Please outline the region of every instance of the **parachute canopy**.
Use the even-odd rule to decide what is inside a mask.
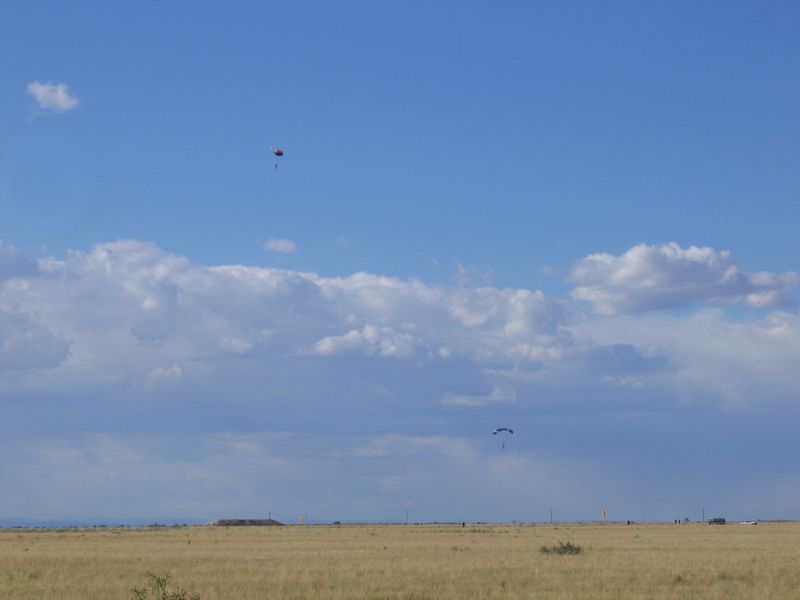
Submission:
[[[513,430],[505,427],[500,427],[502,428],[498,428],[493,431],[493,435],[497,435],[499,432],[503,432],[504,431],[509,433],[512,434],[514,433]]]
[[[274,155],[279,157],[284,155],[284,151],[282,149],[278,148],[274,148],[272,151]]]

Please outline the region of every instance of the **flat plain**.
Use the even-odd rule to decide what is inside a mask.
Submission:
[[[666,599],[675,600],[800,599],[800,522],[762,522],[755,526],[687,524],[626,524],[422,525],[351,525],[267,527],[182,527],[0,530],[0,599],[108,600],[132,598],[132,589],[144,587],[146,574],[169,575],[171,582],[203,600],[440,599]],[[569,541],[583,550],[579,555],[546,555],[539,548]]]

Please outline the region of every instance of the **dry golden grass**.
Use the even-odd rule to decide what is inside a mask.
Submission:
[[[757,526],[659,525],[535,525],[319,526],[220,528],[201,527],[140,529],[0,530],[0,599],[130,600],[132,588],[145,585],[145,573],[170,574],[172,581],[203,600],[236,599],[314,600],[419,599],[661,599],[679,600],[800,599],[800,523],[762,523]],[[543,555],[539,547],[569,540],[584,550],[579,556]]]

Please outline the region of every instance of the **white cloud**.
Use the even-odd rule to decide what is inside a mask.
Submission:
[[[25,306],[28,313],[37,315],[38,329],[26,329],[28,338],[13,338],[33,349],[33,331],[40,331],[40,347],[48,339],[58,351],[31,363],[55,367],[29,384],[39,389],[80,390],[106,385],[158,395],[170,381],[188,393],[198,385],[206,395],[227,388],[233,379],[246,399],[279,377],[304,370],[304,360],[337,356],[336,376],[340,378],[344,396],[348,385],[360,390],[358,394],[416,395],[404,386],[388,386],[379,378],[365,387],[377,358],[391,358],[413,383],[418,366],[431,369],[431,397],[435,403],[445,394],[480,396],[487,385],[493,386],[503,370],[534,368],[561,360],[572,344],[563,308],[537,292],[510,289],[455,287],[360,273],[346,277],[326,278],[313,273],[232,265],[204,267],[148,243],[124,240],[95,246],[90,252],[71,252],[65,259],[41,259],[34,276],[9,279],[0,288],[0,300],[9,305]],[[464,390],[464,380],[473,382],[477,391]],[[69,340],[68,355],[62,340]],[[314,377],[323,385],[324,375]]]
[[[80,103],[79,99],[70,93],[67,84],[63,83],[54,84],[52,83],[41,83],[37,81],[33,81],[26,86],[26,93],[33,97],[40,109],[59,113],[69,111],[78,107]]]
[[[324,387],[337,379],[342,403],[364,396],[452,406],[553,402],[573,386],[598,384],[650,390],[684,386],[713,390],[735,403],[764,401],[740,391],[764,383],[759,373],[770,371],[774,390],[767,396],[783,398],[796,385],[795,370],[785,362],[798,343],[800,332],[792,313],[773,313],[767,321],[736,325],[721,316],[712,328],[714,335],[697,334],[697,321],[686,317],[667,323],[656,337],[653,320],[634,316],[623,323],[630,336],[601,334],[603,319],[572,321],[568,306],[535,290],[437,285],[365,273],[329,278],[310,273],[236,265],[200,266],[148,243],[125,240],[95,246],[90,252],[73,252],[63,259],[43,259],[36,264],[9,246],[0,247],[15,276],[0,282],[0,322],[4,368],[0,372],[0,394],[17,371],[44,370],[27,384],[33,389],[85,391],[103,385],[158,395],[168,381],[189,393],[213,394],[235,384],[242,402],[254,402],[275,387],[288,394],[300,384]],[[621,284],[606,311],[654,305],[653,295],[636,296]],[[773,274],[746,276],[742,289],[778,285]],[[737,348],[750,348],[761,359],[756,370],[731,354]],[[727,256],[702,250],[703,264],[730,265]],[[303,373],[315,359],[315,377],[277,385],[277,381]],[[717,377],[730,369],[738,373],[739,390]],[[665,283],[681,279],[660,272]],[[703,368],[688,369],[693,360]]]
[[[412,518],[542,518],[551,501],[577,517],[595,513],[597,497],[616,494],[617,505],[658,519],[651,506],[681,502],[671,485],[694,476],[695,488],[712,497],[719,485],[707,476],[719,459],[708,448],[731,448],[728,463],[756,468],[781,438],[781,456],[791,456],[799,385],[800,319],[790,310],[732,318],[722,308],[675,316],[663,312],[571,317],[572,304],[533,290],[433,284],[366,273],[327,278],[314,273],[236,265],[204,266],[140,241],[123,240],[35,262],[8,245],[0,250],[0,400],[4,416],[0,421],[0,514],[35,506],[40,514],[62,510],[52,491],[83,516],[113,505],[125,514],[219,515],[263,509],[307,510],[333,517],[387,518],[412,507]],[[739,286],[749,294],[780,288],[780,275],[752,274]],[[491,437],[492,427],[513,425],[514,440],[504,452]],[[167,481],[157,496],[136,495],[143,480]],[[73,433],[77,442],[47,449],[54,432]],[[87,431],[103,431],[118,439],[84,442]],[[781,476],[797,471],[787,458],[773,470]],[[127,439],[123,430],[149,432],[146,440]],[[729,264],[720,252],[699,262]],[[641,485],[653,492],[644,500],[634,492]],[[602,470],[612,464],[616,479]],[[683,466],[699,464],[694,475]]]
[[[416,342],[412,335],[399,332],[390,327],[378,327],[368,324],[359,330],[351,330],[340,336],[328,336],[314,343],[309,351],[314,354],[325,355],[333,355],[357,351],[372,356],[406,358],[414,352]]]
[[[572,294],[573,298],[593,303],[598,313],[605,314],[629,313],[682,306],[700,301],[742,301],[753,307],[779,306],[788,302],[790,295],[798,282],[798,275],[790,271],[782,274],[768,273],[747,274],[740,271],[729,251],[719,251],[706,247],[681,248],[676,242],[660,246],[640,245],[633,247],[621,256],[606,254],[593,254],[579,260],[568,279],[577,285]]]
[[[263,246],[264,250],[278,253],[291,254],[296,252],[296,243],[290,240],[281,238],[273,238],[264,242]]]

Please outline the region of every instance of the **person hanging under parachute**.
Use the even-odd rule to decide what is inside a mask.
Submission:
[[[499,427],[501,428],[497,428],[493,431],[493,435],[497,435],[502,432],[506,432],[513,435],[514,431],[512,429],[505,427]],[[506,441],[502,442],[502,449],[506,449],[506,443],[504,442]]]
[[[270,150],[271,150],[273,155],[276,157],[275,167],[276,171],[278,167],[278,159],[284,155],[284,151],[280,148],[270,146]]]

